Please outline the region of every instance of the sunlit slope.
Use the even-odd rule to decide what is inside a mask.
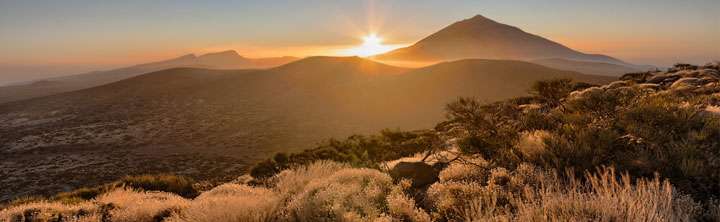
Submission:
[[[579,61],[557,58],[552,58],[550,59],[543,59],[533,60],[530,62],[557,69],[568,70],[572,70],[584,73],[597,75],[612,76],[620,76],[627,73],[646,71],[653,68],[648,66],[644,67],[632,67],[620,65],[609,63],[599,62],[595,62]]]

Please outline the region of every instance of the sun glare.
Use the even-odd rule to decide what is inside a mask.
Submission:
[[[395,47],[387,45],[382,44],[383,39],[373,33],[366,36],[362,37],[363,43],[359,46],[348,50],[346,54],[353,55],[363,57],[367,57],[387,52],[395,48]]]

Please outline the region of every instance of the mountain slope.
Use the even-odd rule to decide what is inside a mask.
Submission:
[[[614,64],[610,63],[596,62],[579,61],[566,59],[556,58],[549,59],[543,59],[533,60],[529,62],[557,69],[578,71],[579,72],[588,74],[610,76],[620,76],[627,73],[639,72],[648,70],[650,68],[647,67],[643,69],[639,67],[633,67]]]
[[[285,64],[298,59],[291,57],[263,58],[254,59],[242,57],[233,50],[215,53],[211,53],[199,56],[191,54],[172,59],[162,61],[143,64],[106,71],[101,71],[43,80],[23,85],[13,85],[0,87],[0,103],[20,100],[51,95],[59,93],[89,88],[129,78],[138,75],[170,68],[183,67],[208,68],[219,69],[246,69],[269,68]]]
[[[311,147],[316,142],[331,137],[342,137],[357,133],[368,133],[385,128],[417,129],[430,127],[443,117],[443,105],[461,96],[473,96],[491,101],[524,95],[533,81],[547,78],[570,77],[589,82],[609,82],[610,78],[583,75],[519,61],[469,60],[450,62],[413,70],[390,66],[355,57],[311,57],[268,70],[213,70],[193,68],[175,68],[142,75],[102,86],[35,99],[0,104],[0,167],[7,176],[0,179],[0,186],[9,187],[0,197],[5,200],[15,194],[52,193],[73,187],[95,185],[128,174],[169,172],[191,176],[200,179],[228,179],[224,176],[240,174],[251,164],[279,151],[296,151]],[[20,186],[26,178],[33,178],[33,184]]]
[[[499,23],[479,15],[452,24],[408,47],[398,49],[375,57],[380,60],[419,61],[445,61],[470,58],[493,59],[528,60],[552,58],[560,58],[576,60],[601,62],[625,65],[623,61],[607,56],[582,53],[542,37],[525,32],[519,28]]]

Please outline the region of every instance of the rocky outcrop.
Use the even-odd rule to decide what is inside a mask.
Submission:
[[[670,87],[670,89],[678,90],[687,89],[694,89],[704,85],[704,83],[703,79],[701,79],[693,77],[685,77],[680,79],[679,79],[673,83]]]
[[[568,99],[571,100],[586,98],[594,95],[596,96],[608,91],[620,92],[632,88],[642,89],[643,92],[674,93],[685,93],[689,92],[706,94],[710,94],[720,92],[720,61],[702,66],[696,66],[680,64],[663,72],[659,71],[638,73],[629,73],[622,76],[619,80],[603,86],[595,87],[591,87],[571,92]]]

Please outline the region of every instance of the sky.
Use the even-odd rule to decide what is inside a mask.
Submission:
[[[426,0],[247,0],[241,1],[219,0],[212,1],[168,0],[138,1],[134,0],[112,1],[77,0],[0,0],[0,81],[16,81],[119,67],[171,58],[190,53],[198,54],[233,49],[248,57],[327,55],[342,55],[347,49],[362,44],[362,37],[374,32],[388,45],[400,46],[411,44],[452,23],[478,14],[547,38],[583,52],[606,54],[632,63],[665,66],[678,62],[703,63],[720,59],[720,0],[602,0],[524,0],[502,1],[465,0],[430,1]]]

